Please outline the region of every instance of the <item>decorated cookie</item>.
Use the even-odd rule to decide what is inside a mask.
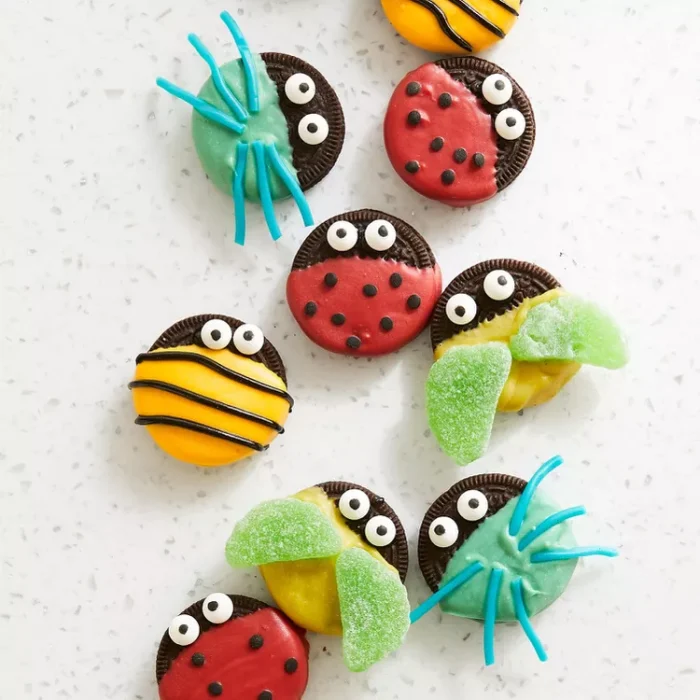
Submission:
[[[413,611],[410,619],[415,622],[436,605],[447,613],[484,622],[484,642],[485,664],[494,663],[494,630],[496,622],[519,622],[541,661],[546,661],[547,655],[530,622],[530,618],[550,605],[565,591],[579,558],[595,555],[615,557],[616,550],[599,547],[577,547],[569,522],[571,518],[585,514],[582,505],[561,510],[537,490],[543,478],[562,463],[561,457],[555,457],[542,465],[529,482],[505,474],[482,474],[462,480],[438,498],[429,509],[421,525],[418,546],[420,568],[434,595]]]
[[[485,49],[506,36],[518,19],[521,0],[382,0],[382,6],[388,18],[398,33],[411,43],[429,51],[438,53],[467,54]]]
[[[161,334],[148,351],[137,356],[134,380],[129,384],[138,416],[135,423],[146,426],[158,446],[177,459],[204,467],[218,467],[235,462],[254,453],[266,450],[273,439],[284,431],[283,426],[293,405],[292,397],[287,393],[285,369],[280,356],[258,327],[224,315],[199,315],[180,321]]]
[[[381,355],[397,350],[415,338],[426,326],[442,288],[441,272],[427,243],[415,229],[400,219],[376,210],[365,209],[342,214],[328,220],[315,229],[303,243],[295,258],[287,284],[287,299],[292,313],[306,335],[320,346],[333,352],[369,356]]]
[[[619,328],[609,316],[596,306],[564,291],[552,275],[533,264],[514,260],[498,259],[480,263],[459,274],[444,291],[435,308],[430,328],[435,360],[427,381],[427,412],[430,426],[443,450],[459,464],[464,465],[481,456],[487,448],[496,411],[516,411],[548,401],[586,364],[612,369],[620,368],[627,363],[627,349]]]
[[[259,202],[262,206],[269,230],[274,240],[281,236],[272,202],[292,196],[306,226],[313,225],[313,217],[303,193],[324,178],[336,162],[344,141],[345,127],[341,105],[332,87],[316,69],[297,57],[276,53],[253,54],[236,22],[227,11],[220,16],[230,32],[241,55],[240,59],[218,66],[213,56],[196,35],[189,34],[189,41],[208,66],[212,75],[196,96],[159,77],[157,83],[161,88],[192,106],[194,110],[192,131],[196,149],[206,174],[218,188],[233,197],[235,210],[236,243],[245,243],[245,200]]]
[[[212,697],[233,698],[244,700],[300,700],[307,686],[309,648],[304,632],[278,610],[254,599],[242,596],[214,593],[190,606],[173,619],[163,636],[157,653],[156,672],[160,700],[208,700]]]
[[[497,65],[475,57],[454,57],[426,64],[406,75],[396,88],[390,101],[384,124],[385,147],[392,165],[403,180],[411,187],[424,196],[455,207],[463,207],[487,200],[512,183],[525,167],[534,145],[535,133],[534,115],[528,98],[516,82]]]
[[[256,507],[236,525],[226,547],[227,561],[234,567],[259,566],[269,590],[279,607],[299,626],[321,634],[342,635],[345,663],[353,671],[365,670],[401,645],[409,625],[409,605],[403,582],[408,568],[408,547],[403,527],[395,513],[384,500],[363,487],[345,482],[328,482],[305,490],[289,498],[265,502]]]

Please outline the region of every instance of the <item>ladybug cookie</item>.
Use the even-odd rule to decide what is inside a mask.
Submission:
[[[254,599],[243,596],[214,593],[192,605],[174,618],[163,636],[157,653],[156,675],[160,700],[209,700],[213,697],[234,698],[238,700],[299,700],[303,696],[308,680],[308,660],[309,648],[305,633],[278,610]]]
[[[287,300],[293,315],[306,335],[317,344],[332,352],[361,356],[377,356],[397,350],[412,340],[426,327],[441,290],[441,273],[430,248],[421,235],[409,224],[389,214],[369,209],[362,209],[333,217],[316,228],[303,243],[295,258],[287,284]]]
[[[533,148],[535,136],[535,122],[531,104],[522,89],[504,70],[492,63],[479,58],[466,56],[445,59],[426,64],[406,75],[396,88],[389,103],[384,125],[385,146],[392,165],[403,180],[411,187],[424,196],[455,207],[469,206],[489,199],[512,183],[525,167]]]

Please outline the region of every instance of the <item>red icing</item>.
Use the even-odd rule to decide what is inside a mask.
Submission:
[[[287,281],[287,300],[294,317],[308,337],[323,348],[333,352],[362,356],[377,356],[397,350],[417,336],[426,326],[441,292],[442,282],[439,266],[419,269],[394,260],[361,258],[354,256],[347,258],[333,258],[301,270],[293,270]],[[361,339],[361,347],[354,351],[347,346],[347,338],[353,335]],[[421,297],[421,305],[416,309],[410,309],[407,302],[411,294]],[[323,282],[327,273],[334,273],[339,281],[331,289]],[[399,273],[403,280],[399,288],[393,288],[390,283],[391,273]],[[366,297],[362,288],[369,283],[378,289],[375,297]],[[346,319],[343,325],[335,326],[330,317],[337,313],[345,314]],[[389,317],[393,322],[392,331],[383,330],[380,324],[383,317]],[[310,317],[305,312],[305,305],[311,301],[317,305],[316,313]]]
[[[183,648],[159,684],[160,700],[211,700],[212,696],[208,690],[209,683],[218,682],[223,686],[222,698],[235,698],[239,700],[257,700],[262,691],[269,690],[275,700],[299,700],[303,696],[308,680],[308,645],[303,632],[274,608],[265,608],[249,615],[213,627],[202,633],[194,643]],[[254,635],[261,635],[264,641],[263,646],[256,650],[250,648],[249,640]],[[298,667],[294,673],[286,673],[284,666],[289,658],[297,659]],[[202,653],[206,660],[201,667],[195,666],[190,659],[194,653]]]
[[[486,200],[497,193],[495,166],[498,154],[497,137],[490,114],[484,109],[479,100],[467,87],[455,80],[443,69],[431,62],[406,75],[392,95],[384,122],[384,134],[386,150],[392,165],[403,180],[422,195],[456,207],[466,206]],[[456,173],[456,180],[450,185],[442,184],[441,175],[448,168]],[[438,104],[438,97],[445,92],[451,95],[453,104],[444,110]],[[453,152],[460,147],[467,150],[467,159],[461,164],[454,162]],[[409,125],[407,118],[412,109],[421,113],[421,122],[416,126]],[[409,96],[406,92],[407,84],[413,81],[420,83],[421,89],[417,95]],[[435,137],[442,137],[445,142],[440,152],[431,151],[430,144]],[[404,166],[411,160],[417,161],[421,169],[414,174],[409,173]],[[485,164],[481,167],[475,166],[471,158],[478,152],[485,156]]]

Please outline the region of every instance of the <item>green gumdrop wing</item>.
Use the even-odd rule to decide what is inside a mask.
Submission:
[[[596,305],[574,296],[565,295],[549,302],[540,304],[531,309],[519,332],[510,340],[510,348],[514,359],[529,362],[553,360],[565,360],[617,370],[628,362],[628,351],[620,329],[612,318]]]
[[[450,350],[431,367],[426,386],[427,410],[429,425],[443,451],[459,465],[466,465],[484,454],[490,438],[498,401],[509,374],[511,366],[511,356],[507,346],[502,343],[486,343],[481,345],[457,347]]]
[[[346,666],[353,672],[364,671],[400,647],[410,626],[410,606],[405,588],[398,575],[367,552],[358,548],[343,550],[337,560],[336,575],[343,633],[343,653]]]
[[[291,498],[264,502],[255,508],[237,523],[226,545],[226,559],[233,568],[263,565],[276,562],[297,561],[335,556],[341,551],[342,545],[340,536],[330,521],[316,505]]]
[[[253,54],[253,61],[256,69],[260,99],[260,110],[257,114],[250,113],[244,133],[239,136],[193,111],[192,131],[195,147],[205,172],[219,189],[231,197],[233,173],[236,156],[236,147],[239,142],[250,143],[257,140],[275,144],[281,159],[296,176],[296,171],[293,165],[293,153],[286,119],[280,107],[277,86],[268,75],[264,61],[258,54]],[[224,79],[235,96],[247,107],[245,76],[242,61],[238,59],[219,67]],[[247,200],[256,202],[260,201],[257,184],[257,168],[253,151],[249,147],[244,184],[244,193]],[[219,93],[210,77],[197,95],[226,114],[232,114]],[[274,171],[267,167],[273,201],[286,198],[290,193]]]

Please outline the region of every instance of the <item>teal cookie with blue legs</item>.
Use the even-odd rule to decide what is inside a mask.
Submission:
[[[572,518],[586,514],[582,505],[561,510],[539,490],[540,483],[550,472],[562,464],[561,457],[554,457],[541,466],[529,482],[505,474],[481,474],[460,481],[436,500],[427,512],[421,527],[418,546],[419,564],[425,580],[435,593],[411,613],[411,621],[415,622],[438,604],[443,612],[484,622],[484,652],[486,666],[494,663],[494,636],[496,622],[518,622],[542,661],[547,660],[547,654],[529,619],[550,605],[565,591],[580,558],[597,555],[615,557],[617,552],[611,548],[577,546],[570,523]]]
[[[190,33],[188,40],[210,69],[211,76],[195,96],[163,78],[156,80],[159,87],[193,107],[192,131],[195,147],[203,168],[211,181],[234,199],[236,243],[244,244],[246,235],[245,201],[255,202],[262,206],[268,228],[273,239],[281,237],[274,210],[274,201],[292,197],[298,206],[304,225],[310,226],[315,223],[304,193],[327,175],[337,161],[344,141],[345,127],[342,108],[334,90],[320,72],[300,58],[278,53],[253,54],[234,18],[226,11],[220,16],[231,34],[241,57],[219,66],[210,51],[196,35]]]

